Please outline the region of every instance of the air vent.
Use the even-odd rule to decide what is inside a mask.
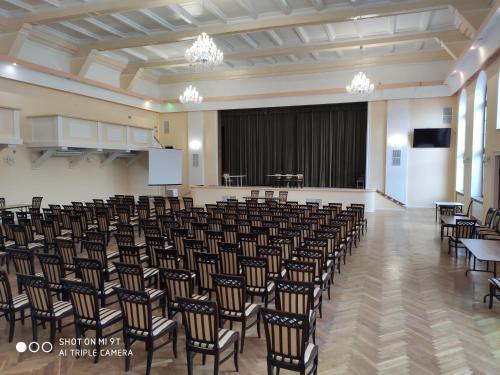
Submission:
[[[451,124],[452,122],[452,108],[450,107],[446,107],[448,108],[443,108],[443,123],[446,124]]]
[[[199,165],[199,154],[195,153],[196,154],[192,154],[192,166],[194,167],[198,167]]]
[[[169,134],[170,132],[170,125],[168,120],[166,121],[164,121],[163,126],[163,130],[164,134]]]
[[[401,150],[399,149],[394,149],[396,150],[392,150],[392,166],[400,166],[401,164]]]

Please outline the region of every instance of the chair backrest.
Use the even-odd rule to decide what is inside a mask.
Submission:
[[[224,242],[218,243],[219,249],[220,265],[221,267],[220,272],[224,274],[231,275],[240,275],[240,270],[238,260],[238,258],[241,254],[239,244]]]
[[[213,289],[212,279],[211,275],[219,272],[219,259],[217,254],[203,253],[196,252],[195,255],[196,266],[198,273],[199,281],[199,285],[201,290],[207,290],[212,291]]]
[[[299,261],[310,262],[315,263],[315,279],[317,280],[321,278],[323,272],[324,260],[324,255],[323,251],[319,250],[314,250],[300,247],[295,250],[294,254]]]
[[[259,226],[252,226],[249,233],[257,235],[257,245],[267,245],[268,243],[269,230],[267,227]]]
[[[498,216],[498,210],[494,208],[490,207],[485,215],[484,226],[491,227],[492,221],[493,221],[493,217],[497,214]]]
[[[224,233],[221,231],[206,231],[205,234],[205,241],[209,252],[213,254],[218,254],[218,243],[220,242],[224,242]]]
[[[141,335],[141,333],[151,336],[153,335],[152,313],[151,300],[147,292],[130,290],[123,288],[115,288],[122,312],[123,316],[123,328],[125,332],[132,333],[136,335]]]
[[[161,248],[163,249],[156,249],[154,255],[155,253],[156,261],[155,266],[168,269],[179,269],[179,255],[176,249],[167,249]]]
[[[47,281],[51,284],[61,284],[61,280],[66,276],[62,259],[58,255],[46,254],[38,254],[38,259],[41,265],[42,270],[43,274]]]
[[[25,289],[31,306],[32,314],[38,315],[49,316],[53,315],[53,306],[51,294],[49,287],[49,282],[45,278],[31,275],[17,274],[18,281]]]
[[[200,252],[206,252],[203,241],[194,239],[184,239],[185,258],[187,267],[190,271],[195,272],[196,270],[195,253]]]
[[[289,313],[265,308],[261,310],[261,315],[264,323],[268,356],[276,358],[282,358],[283,361],[294,363],[303,363],[305,351],[308,343],[309,331],[309,323],[307,315]]]
[[[288,191],[279,191],[279,201],[281,202],[285,202],[287,201]]]
[[[243,314],[245,310],[246,294],[245,278],[242,276],[234,276],[218,274],[213,274],[212,279],[216,292],[216,297],[218,305],[221,310],[225,310],[226,313]]]
[[[183,197],[184,209],[189,210],[193,208],[193,198],[189,197]]]
[[[166,292],[168,301],[171,303],[177,302],[179,298],[191,298],[194,293],[193,275],[190,271],[181,269],[170,269],[160,268],[159,271],[161,283]]]
[[[237,238],[238,230],[238,226],[235,224],[223,224],[221,229],[224,234],[224,241],[222,242],[231,243],[238,243],[238,236]]]
[[[6,201],[4,197],[0,197],[0,208],[4,208],[5,206]]]
[[[174,248],[178,251],[179,255],[183,257],[185,256],[185,253],[184,240],[188,238],[188,233],[187,229],[183,228],[177,228],[171,230],[173,241]]]
[[[168,197],[168,201],[170,206],[170,210],[174,212],[176,212],[180,210],[180,202],[178,198],[172,197]]]
[[[114,234],[116,242],[116,243],[118,247],[125,246],[134,246],[135,244],[134,236],[133,236],[126,234],[120,234],[116,233]]]
[[[439,210],[440,215],[445,216],[455,215],[456,211],[456,210],[455,206],[441,206],[440,205]]]
[[[129,246],[121,245],[118,247],[120,262],[128,264],[136,265],[140,265],[141,263],[141,252],[139,247],[135,246]]]
[[[273,198],[274,194],[274,191],[272,190],[266,190],[265,193],[265,198]]]
[[[114,262],[118,275],[120,282],[120,286],[126,289],[131,290],[141,291],[145,290],[144,276],[142,267],[140,265],[124,263]]]
[[[92,259],[99,260],[102,265],[104,270],[108,268],[108,260],[106,250],[106,245],[101,243],[85,241],[81,242],[83,243],[84,248],[87,252],[89,258]]]
[[[267,259],[263,258],[242,256],[238,259],[241,267],[246,280],[247,287],[258,288],[266,288],[268,279],[268,270]]]
[[[473,238],[475,234],[476,224],[477,224],[477,220],[456,220],[456,225],[454,229],[454,234],[456,238],[469,239]]]
[[[72,240],[60,239],[56,239],[56,249],[57,253],[61,258],[64,265],[69,266],[74,266],[74,259],[76,256],[76,251],[74,243]]]
[[[277,246],[267,245],[261,246],[263,245],[257,245],[257,256],[263,258],[267,259],[268,265],[268,276],[271,278],[279,278],[281,274],[282,268],[282,259],[283,259],[282,255],[283,251],[281,247]]]
[[[13,261],[16,273],[20,274],[31,275],[35,275],[34,260],[34,254],[31,250],[13,249],[8,249],[9,258]]]
[[[41,203],[43,199],[43,197],[33,197],[32,200],[32,206],[31,208],[39,211],[41,206]]]
[[[0,269],[0,305],[3,305],[12,306],[12,301],[13,303],[11,288],[8,275],[6,271],[2,269]]]
[[[256,251],[257,241],[257,234],[251,233],[241,233],[239,234],[238,235],[238,239],[242,250],[242,254],[245,256],[252,257],[256,257],[257,255]]]
[[[307,262],[296,260],[292,260],[288,259],[283,261],[283,264],[286,271],[286,276],[288,280],[302,282],[315,282],[315,262]]]
[[[89,320],[95,323],[99,322],[99,308],[97,291],[95,287],[91,284],[78,281],[68,280],[63,280],[64,289],[69,293],[73,308],[73,312],[75,317],[75,322],[80,322],[85,321],[87,324]]]
[[[308,315],[311,310],[314,310],[314,284],[310,282],[302,282],[283,280],[276,280],[275,285],[275,292],[276,298],[275,300],[276,310],[292,313]]]
[[[180,306],[183,316],[183,321],[185,325],[186,339],[187,346],[193,345],[210,348],[218,348],[218,329],[219,321],[217,304],[215,302],[190,299],[179,299]]]
[[[76,273],[78,277],[82,279],[84,283],[87,283],[92,285],[97,289],[102,291],[104,288],[104,279],[103,266],[101,262],[96,259],[84,258],[75,258]]]
[[[134,237],[134,227],[130,224],[125,224],[121,223],[116,225],[117,230],[117,234],[123,235],[127,235],[132,237],[133,239]]]

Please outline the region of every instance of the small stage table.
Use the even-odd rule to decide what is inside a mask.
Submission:
[[[438,213],[438,208],[444,206],[450,206],[459,207],[463,207],[463,203],[459,202],[446,202],[436,201],[435,204],[435,213],[436,221],[437,223]]]
[[[496,266],[496,262],[500,262],[500,241],[489,240],[473,239],[464,239],[460,240],[467,249],[474,257],[473,268],[469,268],[466,272],[466,277],[469,271],[480,272],[485,272],[492,273],[496,279],[497,275]],[[480,261],[485,261],[487,265],[486,266],[486,270],[480,270],[476,269],[476,259]],[[493,270],[490,272],[489,265],[490,262],[493,262]]]
[[[236,180],[236,186],[242,186],[243,178],[245,178],[248,176],[246,175],[225,175],[227,176],[223,176],[225,182],[228,181],[230,185],[231,178],[235,178]]]

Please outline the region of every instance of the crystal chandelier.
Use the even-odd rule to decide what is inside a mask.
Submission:
[[[202,103],[203,99],[203,97],[199,95],[199,94],[196,88],[191,85],[190,85],[184,90],[183,95],[179,96],[179,101],[183,104],[198,104]]]
[[[354,77],[350,85],[346,86],[346,91],[351,94],[358,94],[362,95],[367,94],[371,94],[374,90],[374,86],[363,72],[358,72]]]
[[[188,62],[193,65],[209,67],[213,67],[219,65],[223,62],[223,52],[217,47],[212,38],[205,33],[201,33],[191,47],[187,49],[185,53],[185,57]]]

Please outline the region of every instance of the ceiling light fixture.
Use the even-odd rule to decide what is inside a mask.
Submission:
[[[203,99],[203,97],[199,95],[199,94],[196,88],[191,85],[190,85],[184,90],[183,95],[179,96],[179,101],[183,104],[198,104],[202,103]]]
[[[374,90],[374,86],[363,72],[358,72],[354,77],[350,85],[346,86],[346,91],[350,94],[355,94],[362,95],[371,94]]]
[[[218,48],[211,37],[205,33],[201,33],[197,38],[193,45],[185,51],[185,57],[188,62],[192,65],[206,67],[214,67],[221,64],[223,61],[224,55],[222,51]]]

